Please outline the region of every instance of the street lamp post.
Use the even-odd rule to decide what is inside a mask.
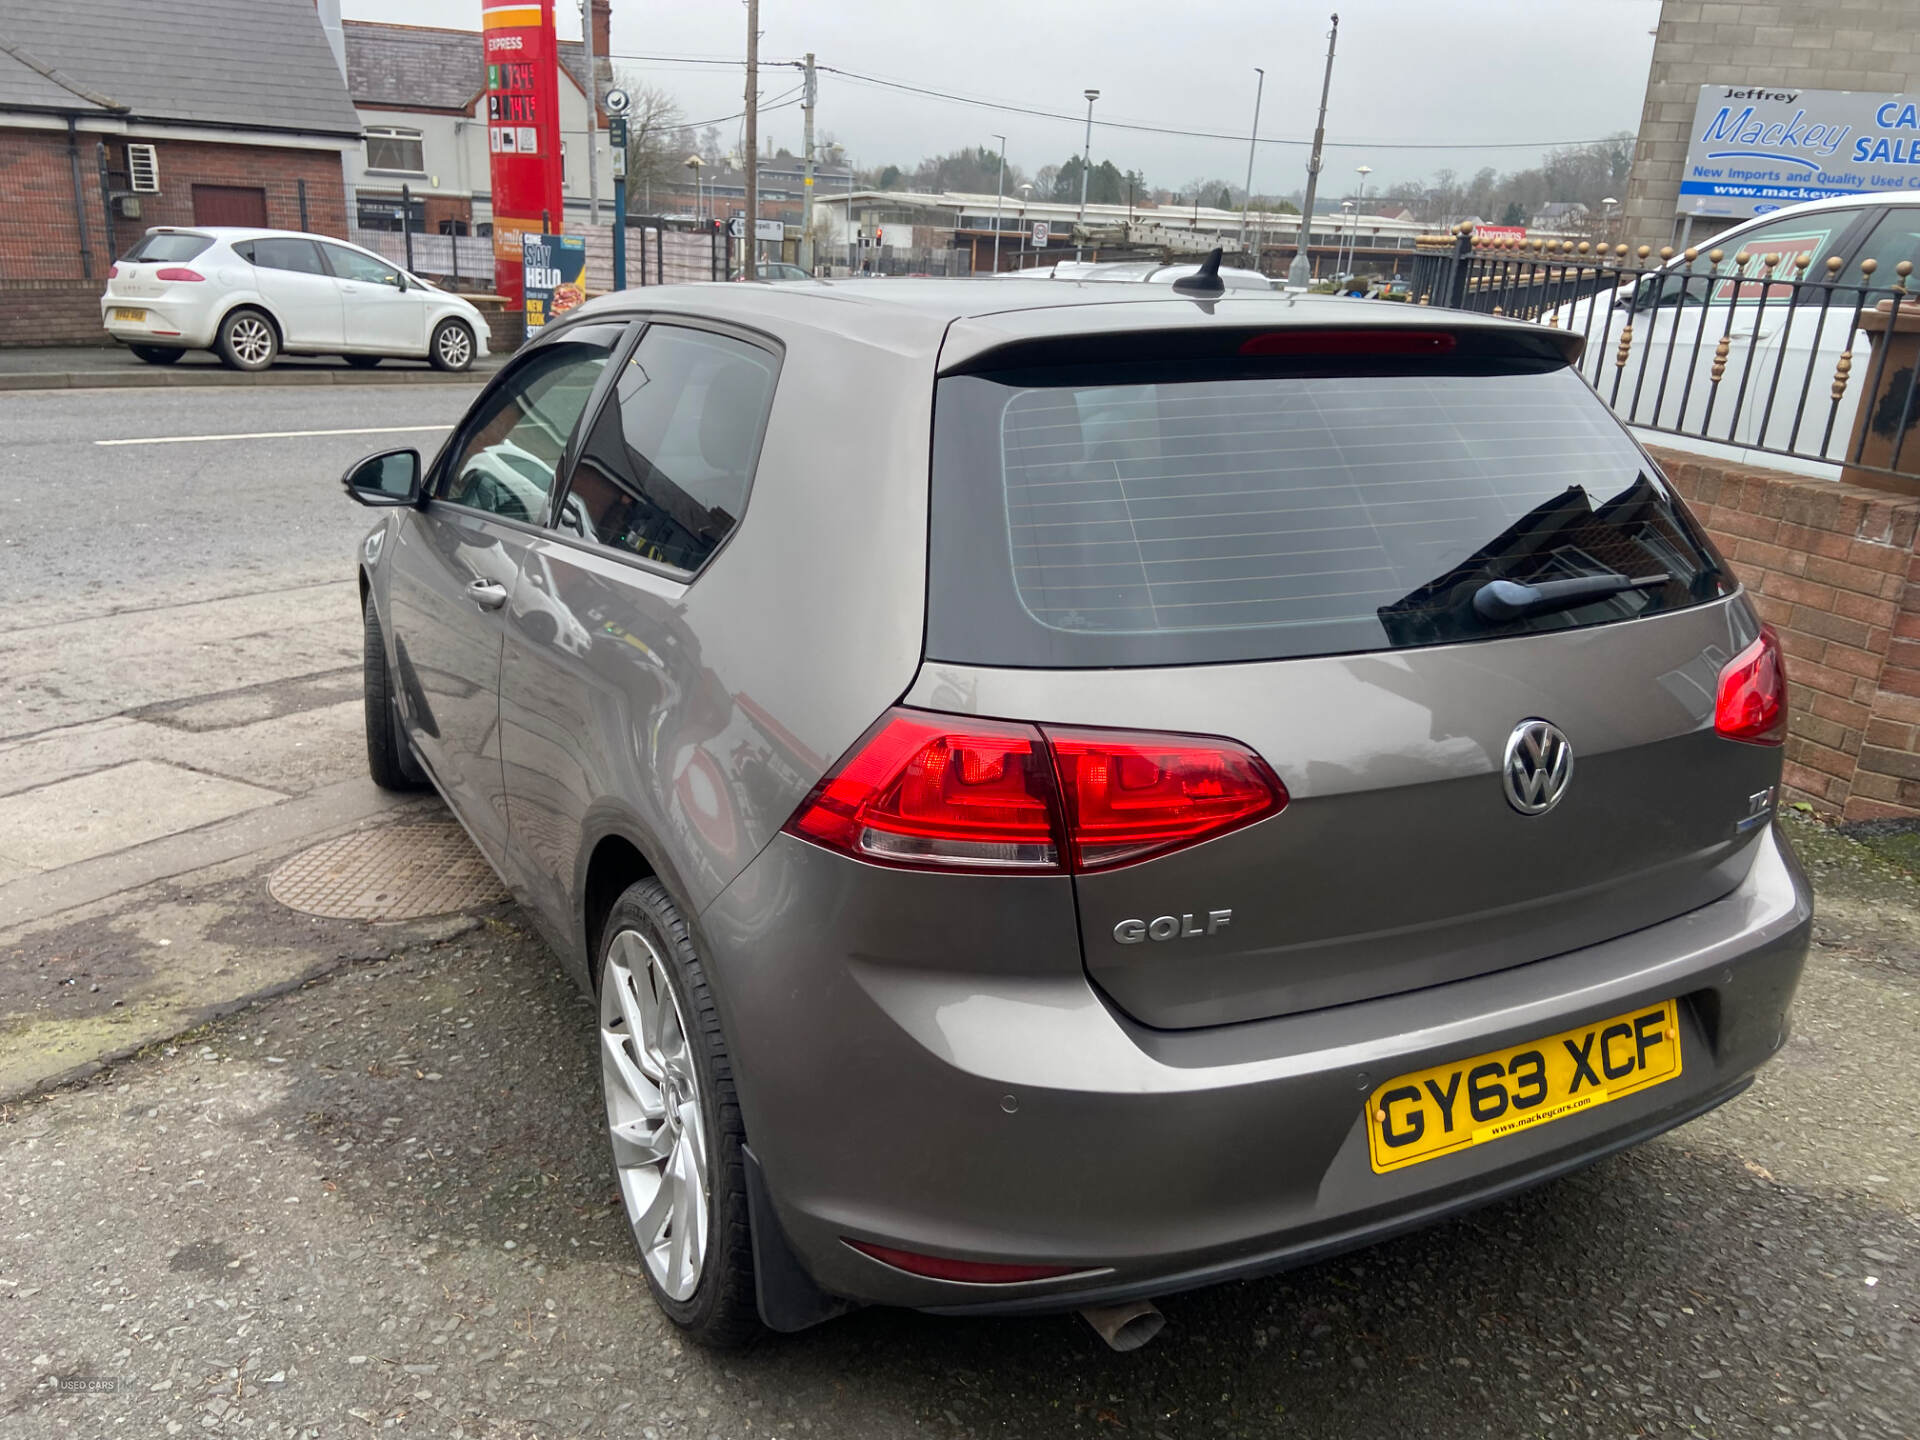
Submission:
[[[1295,254],[1289,266],[1288,287],[1295,290],[1305,290],[1311,282],[1312,265],[1307,253],[1310,245],[1318,175],[1322,167],[1325,119],[1337,39],[1339,18],[1337,13],[1331,17],[1332,21],[1316,129],[1308,165],[1308,177],[1300,229]]]
[[[1000,142],[1000,152],[996,196],[995,225],[993,252],[993,273],[998,274],[1002,218],[1002,207],[1004,192],[1005,158],[1006,135],[994,135]]]
[[[1257,131],[1264,85],[1264,68],[1254,67],[1258,78],[1252,128],[1250,132],[1249,150],[1240,239],[1242,251],[1247,250],[1251,189],[1257,144]],[[1257,255],[1254,263],[1257,270]]]
[[[1351,256],[1351,239],[1357,219],[1357,209],[1354,201],[1342,201],[1341,205],[1342,219],[1342,232],[1336,247],[1336,280],[1351,270],[1351,258],[1343,260],[1343,255]]]
[[[1084,229],[1090,171],[1091,122],[1094,102],[1099,98],[1100,90],[1089,88],[1083,92],[1087,101],[1087,114],[1083,160],[1082,188],[1076,232]],[[1075,262],[1082,258],[1078,232],[1076,235]]]
[[[1029,230],[1027,211],[1031,193],[1034,187],[1032,182],[1023,182],[1017,187],[1021,193],[1021,213],[1020,217],[1021,233],[1019,268],[1024,269],[1024,256],[1026,252]]]
[[[1357,248],[1357,224],[1364,207],[1365,190],[1368,176],[1372,173],[1372,167],[1363,164],[1355,168],[1360,179],[1359,190],[1356,203],[1355,226],[1355,245]],[[1350,259],[1350,269],[1357,269],[1357,249]]]

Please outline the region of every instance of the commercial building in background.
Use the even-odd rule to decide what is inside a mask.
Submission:
[[[1635,154],[1617,239],[1655,245],[1695,242],[1754,214],[1834,193],[1880,193],[1920,187],[1920,164],[1913,163],[1920,135],[1911,107],[1920,103],[1920,44],[1916,44],[1915,0],[1738,0],[1664,0]]]
[[[150,225],[230,224],[299,228],[346,235],[342,156],[359,148],[360,127],[315,0],[0,0],[0,267],[0,345],[105,341],[97,303],[111,262]]]

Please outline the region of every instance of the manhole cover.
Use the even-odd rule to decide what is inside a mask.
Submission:
[[[313,847],[285,863],[270,877],[269,892],[277,902],[297,911],[330,918],[386,921],[420,918],[490,905],[507,897],[496,876],[459,826],[450,823],[376,828],[336,838]]]

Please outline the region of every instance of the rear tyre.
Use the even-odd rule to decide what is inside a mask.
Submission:
[[[365,603],[363,621],[363,677],[365,730],[369,775],[377,786],[390,791],[405,792],[426,788],[417,767],[409,766],[387,659],[382,629],[371,599]]]
[[[222,360],[230,368],[251,372],[264,371],[272,364],[279,350],[279,339],[271,319],[258,309],[241,308],[228,315],[219,327],[216,349]]]
[[[452,319],[444,320],[435,328],[430,342],[429,357],[434,368],[450,372],[460,372],[470,368],[474,360],[475,346],[473,333],[464,322]]]
[[[378,355],[358,354],[347,354],[342,357],[350,367],[361,369],[371,369],[379,365],[383,357]]]
[[[599,958],[600,1059],[615,1175],[649,1288],[662,1312],[690,1338],[710,1348],[736,1348],[762,1333],[756,1302],[743,1156],[744,1131],[719,1016],[686,923],[661,883],[651,878],[630,885],[609,911]]]
[[[177,362],[184,353],[180,348],[139,345],[132,345],[128,347],[132,354],[144,362],[155,365],[168,365]]]

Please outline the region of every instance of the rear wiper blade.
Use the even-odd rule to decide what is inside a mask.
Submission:
[[[1664,571],[1633,578],[1615,573],[1598,574],[1527,585],[1504,579],[1490,580],[1473,594],[1473,609],[1480,618],[1490,622],[1503,622],[1552,611],[1574,608],[1591,601],[1669,583],[1671,576]]]

